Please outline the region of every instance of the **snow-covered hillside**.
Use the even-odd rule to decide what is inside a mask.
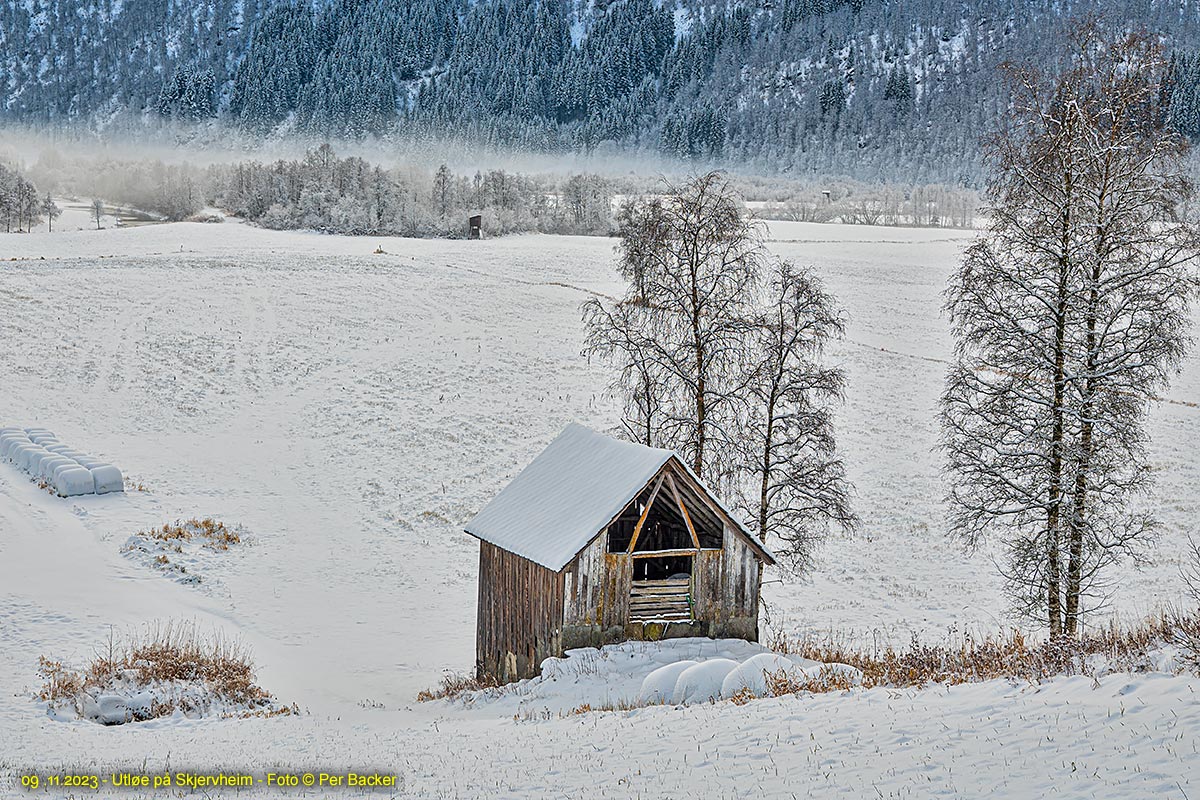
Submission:
[[[472,242],[352,238],[268,231],[230,222],[0,236],[0,425],[42,426],[120,466],[134,484],[123,494],[59,499],[8,464],[0,466],[0,796],[24,796],[14,777],[30,769],[137,767],[345,769],[366,766],[400,775],[400,796],[772,796],[921,797],[1038,796],[1055,788],[1061,797],[1200,797],[1200,679],[1156,673],[906,690],[860,690],[809,697],[577,715],[529,703],[415,703],[416,692],[473,665],[477,546],[461,525],[572,419],[602,430],[617,422],[605,368],[582,359],[579,305],[590,293],[618,294],[611,239],[533,235]],[[864,530],[821,548],[817,570],[805,580],[769,573],[764,591],[771,625],[787,631],[836,631],[865,643],[941,637],[950,629],[994,631],[1009,623],[989,552],[966,555],[944,537],[934,413],[949,342],[939,294],[968,233],[779,223],[772,228],[774,251],[819,269],[850,314],[848,337],[832,353],[850,376],[840,432]],[[39,655],[78,663],[118,633],[156,619],[187,619],[246,641],[257,656],[259,683],[301,716],[242,720],[165,719],[114,728],[52,720],[35,699]],[[1144,569],[1123,574],[1111,612],[1129,618],[1182,597],[1178,568],[1199,511],[1200,359],[1193,355],[1151,424],[1164,535]],[[205,556],[201,583],[181,583],[120,551],[132,534],[176,520],[204,517],[242,526],[246,542],[234,552]]]

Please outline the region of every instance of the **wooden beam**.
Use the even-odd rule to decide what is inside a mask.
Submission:
[[[684,520],[693,542],[695,549],[700,550],[700,543],[688,511],[684,504],[671,472],[666,472],[666,479],[669,487]]]
[[[650,510],[664,482],[665,473],[658,478],[654,485],[649,498],[635,527],[627,552],[632,553],[639,537]]]
[[[669,550],[647,551],[642,551],[631,553],[630,556],[636,559],[643,558],[664,557],[687,556],[694,556],[698,554],[698,549],[673,549]]]

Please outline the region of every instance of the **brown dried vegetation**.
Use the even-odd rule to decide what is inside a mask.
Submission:
[[[165,524],[160,527],[140,533],[146,538],[166,543],[200,540],[203,546],[215,550],[228,550],[230,546],[240,544],[241,540],[238,530],[228,527],[222,522],[207,517],[203,519],[194,519]]]
[[[1150,668],[1149,653],[1165,643],[1179,644],[1186,654],[1189,637],[1200,637],[1200,613],[1161,613],[1127,629],[1113,623],[1073,639],[1032,642],[1019,631],[979,638],[966,633],[951,644],[926,645],[914,640],[908,649],[870,652],[842,645],[831,638],[821,640],[778,637],[772,647],[778,651],[830,664],[849,664],[863,673],[861,683],[835,668],[824,669],[814,677],[793,677],[782,673],[768,677],[772,695],[837,691],[860,685],[864,687],[914,687],[934,683],[950,685],[1004,678],[1035,682],[1059,675],[1093,674],[1097,660],[1111,669],[1138,671]]]
[[[494,679],[490,678],[481,679],[461,673],[444,673],[438,688],[421,690],[416,697],[418,702],[427,702],[442,699],[455,699],[469,692],[498,688],[502,685]]]

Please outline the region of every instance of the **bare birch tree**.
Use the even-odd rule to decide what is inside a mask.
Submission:
[[[635,374],[649,383],[641,391],[656,414],[653,437],[658,445],[679,451],[698,475],[717,480],[731,472],[736,447],[737,399],[743,374],[741,349],[750,326],[754,288],[767,260],[759,226],[742,209],[725,176],[714,171],[679,187],[668,186],[664,196],[624,212],[621,219],[620,269],[633,285],[632,293],[615,308],[605,308],[597,299],[585,304],[584,314],[589,330],[585,353],[611,356],[620,354],[623,379]],[[654,363],[654,370],[637,366]]]
[[[747,417],[743,432],[750,492],[745,505],[759,532],[782,543],[782,553],[795,569],[811,568],[814,549],[833,523],[848,531],[858,523],[850,507],[850,488],[836,447],[832,403],[841,399],[846,377],[841,369],[823,364],[821,357],[828,342],[843,335],[846,320],[817,276],[811,271],[781,261],[773,267],[749,351],[751,372],[746,382]]]
[[[1012,70],[1015,114],[1010,130],[991,145],[996,171],[990,190],[992,224],[986,237],[970,247],[946,295],[957,351],[941,406],[951,488],[952,530],[972,546],[996,532],[1007,547],[1004,574],[1019,611],[1047,622],[1052,636],[1077,633],[1086,600],[1101,601],[1103,570],[1136,551],[1154,530],[1153,518],[1134,509],[1151,482],[1145,451],[1144,413],[1181,358],[1187,339],[1188,307],[1194,291],[1195,234],[1176,214],[1191,191],[1182,174],[1183,141],[1163,126],[1154,104],[1162,62],[1155,44],[1141,34],[1107,38],[1096,24],[1081,25],[1074,34],[1072,63],[1049,79],[1032,69]]]
[[[613,386],[625,402],[624,427],[631,440],[680,452],[695,472],[727,496],[741,498],[741,508],[764,537],[778,541],[794,566],[809,567],[814,545],[832,521],[847,528],[854,524],[842,462],[836,454],[831,403],[841,397],[843,373],[820,364],[826,342],[842,333],[844,322],[832,299],[812,272],[780,263],[768,254],[759,231],[722,175],[713,172],[679,187],[669,187],[663,196],[626,207],[620,215],[619,269],[630,284],[626,296],[613,304],[594,299],[584,304],[585,354],[605,358],[620,369]]]

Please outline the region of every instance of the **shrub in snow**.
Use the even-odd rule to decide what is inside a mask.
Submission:
[[[773,676],[785,676],[794,679],[805,674],[805,666],[777,653],[763,653],[752,657],[741,663],[726,676],[721,686],[721,698],[726,699],[748,692],[756,697],[771,696],[771,685]],[[815,662],[807,662],[813,666],[820,666]]]
[[[682,671],[677,679],[671,701],[675,705],[707,702],[720,699],[723,681],[730,672],[738,666],[738,662],[729,659],[717,658],[697,663]]]
[[[674,696],[676,684],[681,673],[698,663],[692,660],[683,660],[657,668],[643,679],[639,695],[639,701],[644,704],[661,704],[671,702]]]
[[[123,491],[123,477],[119,469],[112,465],[92,466],[90,469],[95,486],[95,494],[101,494]]]
[[[240,525],[228,526],[222,522],[209,518],[170,523],[131,535],[121,549],[123,554],[184,584],[193,585],[202,583],[201,570],[206,571],[213,563],[214,553],[227,551],[242,542],[245,531]]]
[[[188,717],[272,715],[296,713],[295,706],[282,706],[254,682],[253,666],[244,647],[215,636],[200,636],[192,624],[150,627],[144,635],[122,646],[110,641],[107,650],[81,670],[73,670],[56,661],[42,658],[39,671],[45,682],[38,698],[46,702],[48,712],[55,717],[82,718],[109,725],[141,721],[178,714]]]
[[[92,472],[76,464],[69,464],[57,468],[51,485],[59,496],[66,497],[71,497],[95,493],[95,487]]]

